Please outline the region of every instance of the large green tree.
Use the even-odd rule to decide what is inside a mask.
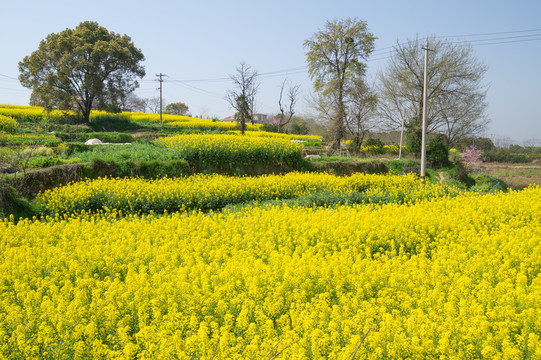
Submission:
[[[137,77],[141,77],[145,75],[144,67],[140,64],[144,59],[142,52],[135,47],[129,36],[121,35],[109,31],[95,22],[81,22],[75,29],[67,29],[58,33],[52,33],[40,42],[38,49],[19,63],[20,74],[19,79],[22,85],[32,89],[31,100],[36,104],[43,106],[47,109],[80,110],[86,122],[89,122],[90,112],[94,104],[102,103],[112,103],[126,96],[138,87]]]
[[[477,58],[469,44],[454,42],[433,36],[428,38],[429,49],[427,67],[427,101],[426,116],[428,133],[442,133],[446,135],[451,145],[463,138],[480,134],[489,122],[485,112],[487,87],[482,83],[488,67]],[[420,136],[423,107],[424,53],[425,40],[416,38],[396,45],[387,67],[379,76],[379,95],[380,99],[379,110],[382,119],[389,129],[398,129],[404,116],[410,137]]]
[[[363,80],[366,70],[366,61],[373,50],[376,37],[368,31],[367,23],[361,20],[348,18],[341,20],[327,21],[323,29],[314,34],[311,38],[304,42],[304,46],[307,50],[308,72],[314,83],[314,90],[327,99],[327,103],[333,106],[332,111],[328,111],[332,116],[332,126],[333,148],[338,149],[346,133],[346,99],[348,88]]]

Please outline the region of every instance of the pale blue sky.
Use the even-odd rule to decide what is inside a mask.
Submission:
[[[325,20],[354,17],[367,21],[370,30],[377,38],[376,49],[368,65],[370,78],[386,66],[389,48],[397,42],[433,34],[439,36],[503,33],[491,35],[454,37],[453,40],[472,40],[475,54],[490,67],[485,80],[488,85],[488,114],[492,122],[486,136],[509,137],[518,144],[530,139],[541,139],[541,0],[515,1],[475,1],[469,0],[441,1],[348,1],[344,0],[312,1],[277,0],[271,1],[244,0],[238,1],[201,0],[179,1],[123,1],[91,1],[34,0],[30,1],[11,1],[3,6],[0,24],[0,103],[27,105],[31,91],[19,86],[17,63],[37,48],[39,42],[51,33],[74,27],[82,21],[92,20],[112,31],[131,36],[136,46],[142,50],[146,58],[144,64],[147,74],[136,94],[145,97],[158,96],[156,76],[159,72],[169,75],[164,84],[164,98],[169,102],[183,101],[187,104],[194,115],[225,117],[233,113],[224,99],[226,91],[232,87],[230,81],[209,79],[224,79],[233,73],[242,60],[263,74],[257,104],[260,113],[277,112],[279,84],[286,76],[294,83],[300,84],[304,96],[313,89],[305,69],[306,63],[303,42],[324,26]],[[298,108],[301,113],[310,111],[303,100]],[[499,39],[486,43],[478,41],[484,39]],[[180,83],[179,80],[206,80]]]

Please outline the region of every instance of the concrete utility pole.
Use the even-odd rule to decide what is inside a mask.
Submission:
[[[167,75],[161,73],[155,76],[159,77],[159,80],[158,80],[160,84],[159,91],[160,89],[160,124],[162,124],[162,84],[164,80],[163,81],[162,77]]]
[[[423,97],[422,125],[422,138],[421,161],[421,172],[420,176],[421,180],[421,187],[425,187],[426,165],[426,111],[427,105],[426,107],[427,99],[427,73],[428,51],[430,50],[428,47],[428,40],[426,40],[425,47],[422,48],[425,50],[424,69],[424,74]]]
[[[403,111],[403,112],[401,128],[400,138],[399,151],[399,155],[398,160],[401,160],[402,151],[403,141],[404,126],[405,124],[406,110]]]

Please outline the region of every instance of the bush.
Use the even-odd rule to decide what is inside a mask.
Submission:
[[[427,161],[430,167],[438,169],[449,165],[449,151],[447,137],[442,134],[437,134],[429,140],[426,151],[426,155]]]
[[[383,147],[384,145],[384,144],[380,139],[376,138],[370,138],[366,140],[363,146],[372,147]]]
[[[274,124],[270,124],[266,123],[262,125],[261,129],[262,131],[271,132],[278,132],[278,125]]]
[[[510,150],[506,149],[500,149],[493,151],[488,151],[483,154],[484,160],[488,162],[495,162],[516,163],[527,163],[531,161],[529,157],[524,154],[513,154]]]
[[[94,115],[91,114],[90,119],[90,125],[92,129],[99,131],[125,131],[134,130],[140,127],[136,123],[130,120],[129,116],[122,114],[101,113]]]
[[[65,144],[67,144],[69,148],[67,152],[68,155],[70,155],[74,153],[78,153],[90,151],[91,149],[90,147],[86,145],[82,142],[68,142]]]
[[[360,148],[360,149],[363,154],[378,155],[383,154],[387,151],[386,150],[383,143],[380,139],[374,138],[370,138],[369,140],[368,138]],[[355,146],[353,143],[353,149],[352,149],[355,153]]]
[[[304,122],[299,122],[291,125],[291,134],[303,135],[307,135],[309,133],[309,129],[306,123]]]
[[[492,192],[505,191],[508,187],[506,183],[499,179],[497,179],[487,175],[479,175],[475,177],[475,184],[469,189],[472,191],[488,192]]]
[[[37,156],[39,157],[34,157],[30,159],[29,158],[28,167],[33,168],[42,168],[57,165],[61,163],[60,159],[50,156]]]
[[[409,159],[405,160],[394,160],[388,163],[389,170],[399,174],[406,174],[411,173],[420,174],[420,164],[419,160]]]
[[[485,152],[488,151],[493,151],[495,148],[495,146],[491,139],[483,137],[479,138],[472,137],[468,137],[463,139],[456,144],[456,148],[462,150],[466,148],[470,147],[473,145],[478,149],[479,149]]]
[[[410,130],[407,132],[406,139],[406,145],[409,153],[413,154],[416,158],[420,158],[421,156],[422,144],[422,131],[419,129],[415,130]]]
[[[475,180],[470,176],[467,169],[463,163],[459,161],[457,161],[453,163],[455,168],[450,171],[451,179],[458,181],[464,184],[469,187],[475,184]]]

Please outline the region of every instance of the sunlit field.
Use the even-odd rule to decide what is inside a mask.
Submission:
[[[285,348],[280,357],[290,359],[349,359],[365,334],[369,333],[355,357],[359,359],[497,359],[541,359],[541,188],[536,187],[517,192],[489,194],[441,194],[416,201],[326,206],[299,206],[273,201],[203,212],[199,209],[163,214],[130,215],[110,207],[76,216],[62,213],[62,187],[48,195],[58,215],[35,220],[5,220],[0,226],[0,292],[0,353],[4,358],[84,359],[109,358],[172,359],[210,359],[217,348],[216,358],[263,359],[281,339],[275,353]],[[148,192],[144,186],[163,186],[138,180],[126,180],[118,186],[135,197]],[[119,180],[105,180],[93,190],[90,182],[65,187],[84,205],[78,194],[112,186]],[[325,186],[334,186],[332,191],[354,191],[349,183],[329,177]],[[193,178],[212,194],[212,183],[228,182],[228,178]],[[410,178],[388,177],[389,182],[406,189]],[[294,182],[265,177],[287,188],[304,178],[300,173]],[[250,179],[241,180],[237,188],[250,187]],[[176,185],[187,189],[186,180]],[[235,191],[235,185],[222,185]]]

